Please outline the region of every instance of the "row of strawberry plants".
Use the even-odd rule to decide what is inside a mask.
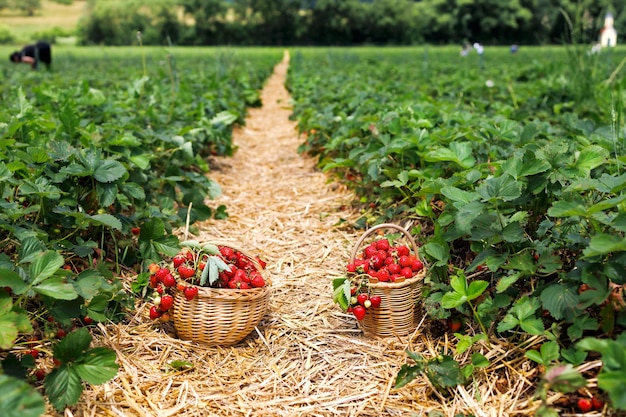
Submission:
[[[232,126],[243,123],[247,107],[260,105],[258,91],[280,57],[280,52],[239,54],[207,50],[155,50],[108,50],[104,55],[78,49],[56,54],[54,72],[15,71],[6,75],[1,92],[4,105],[0,115],[0,350],[0,410],[16,409],[26,417],[42,414],[45,400],[26,384],[43,385],[49,403],[59,412],[79,399],[84,383],[100,384],[115,376],[117,369],[114,352],[103,348],[89,349],[96,323],[124,320],[135,299],[118,277],[138,271],[165,255],[172,256],[180,250],[179,239],[170,232],[184,225],[188,214],[192,223],[210,217],[227,216],[226,206],[211,207],[209,200],[220,194],[220,186],[210,179],[210,155],[231,155],[235,150],[231,140]]]
[[[546,366],[559,365],[566,371],[548,382],[555,386],[570,376],[569,389],[583,384],[569,369],[601,353],[605,362],[597,384],[609,394],[613,407],[626,409],[626,399],[614,378],[626,378],[625,334],[626,320],[626,261],[623,156],[626,143],[622,114],[625,80],[615,76],[623,51],[588,56],[570,48],[530,49],[512,56],[502,48],[463,58],[450,49],[414,50],[296,51],[287,84],[295,100],[294,115],[304,136],[300,151],[318,155],[320,167],[341,177],[357,191],[364,214],[360,226],[401,218],[416,218],[422,254],[430,263],[425,304],[431,318],[453,322],[460,318],[479,330],[482,335],[520,345],[539,336],[551,355],[542,356],[544,349],[527,351],[528,358]],[[481,339],[456,333],[461,352]],[[405,369],[399,377],[399,386],[416,374]],[[428,369],[419,359],[417,369]],[[448,370],[460,369],[450,361]],[[464,381],[461,375],[451,385]]]

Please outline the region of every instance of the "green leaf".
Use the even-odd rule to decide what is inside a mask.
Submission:
[[[467,295],[463,295],[456,292],[449,292],[444,294],[441,301],[441,306],[446,309],[456,308],[468,301]]]
[[[177,371],[182,371],[191,370],[195,368],[194,364],[188,361],[174,360],[168,364],[169,366],[170,367]]]
[[[42,255],[37,257],[33,263],[31,264],[29,269],[30,273],[31,285],[37,284],[50,277],[60,269],[64,264],[64,260],[62,256],[56,252],[52,251],[45,251]]]
[[[235,122],[238,118],[237,114],[231,111],[226,110],[218,113],[209,121],[213,125],[223,125],[228,126]]]
[[[489,178],[480,185],[475,191],[486,201],[496,201],[494,200],[511,201],[521,197],[521,186],[516,180],[506,173],[505,175]]]
[[[575,370],[571,364],[564,365],[556,365],[547,369],[544,378],[549,385],[550,389],[563,393],[569,393],[574,391],[587,385],[586,379],[576,370]]]
[[[73,367],[63,363],[61,366],[52,370],[46,377],[44,381],[44,386],[49,402],[59,413],[68,406],[76,404],[80,397],[83,391],[83,385],[79,375]]]
[[[554,202],[552,206],[548,209],[547,214],[552,217],[565,217],[582,216],[586,216],[587,212],[584,206],[576,202],[564,201],[558,201]]]
[[[466,277],[462,275],[455,275],[451,277],[450,284],[452,288],[453,288],[455,292],[462,295],[466,295],[467,293],[467,286]]]
[[[127,170],[120,162],[113,160],[106,160],[98,164],[94,172],[94,178],[98,181],[104,183],[110,183],[115,181],[121,178],[127,174]]]
[[[435,264],[438,266],[446,266],[449,259],[449,249],[440,244],[436,243],[427,243],[424,247],[424,251],[430,256],[439,261]]]
[[[591,145],[581,150],[574,164],[576,168],[586,171],[587,176],[591,170],[605,163],[609,155],[609,151],[602,147],[597,145]]]
[[[450,356],[444,355],[441,360],[435,360],[428,363],[425,370],[427,376],[433,385],[441,387],[454,387],[463,384],[464,380],[459,363]]]
[[[466,204],[479,199],[480,197],[477,193],[465,191],[455,187],[441,187],[441,193],[446,197],[455,203],[455,207],[459,207]],[[463,203],[459,205],[457,203]]]
[[[333,287],[333,301],[339,304],[339,305],[343,311],[347,310],[350,304],[351,290],[351,283],[349,279],[344,277],[345,278],[339,278],[333,279],[332,283]]]
[[[89,348],[92,340],[92,336],[87,329],[83,327],[69,333],[54,346],[53,349],[54,357],[58,359],[64,364],[75,361],[81,358],[85,350]]]
[[[57,277],[53,278],[50,278],[33,287],[33,290],[38,293],[46,296],[61,300],[72,300],[77,298],[78,294],[72,284],[65,282],[65,279],[61,277]]]
[[[103,214],[99,214],[88,216],[94,223],[103,225],[112,228],[116,230],[122,230],[122,225],[119,219],[110,214],[104,213]]]
[[[485,356],[478,352],[474,352],[471,356],[471,364],[478,368],[485,368],[489,366],[490,362]]]
[[[543,358],[542,357],[540,353],[536,350],[530,350],[526,352],[525,353],[525,357],[539,364],[544,364]]]
[[[585,258],[608,254],[614,252],[626,251],[626,238],[622,238],[618,235],[598,234],[590,239],[589,245],[583,252]]]
[[[454,162],[466,169],[473,167],[475,165],[476,161],[472,154],[473,152],[471,143],[467,142],[451,142],[449,148],[439,147],[427,153],[424,158],[427,161],[431,161],[435,162],[440,161],[447,161]]]
[[[115,351],[104,347],[97,347],[85,353],[80,362],[75,364],[74,368],[82,380],[94,385],[101,384],[108,381],[117,375],[119,365],[115,362],[116,358]]]
[[[469,300],[472,300],[477,298],[480,297],[490,284],[486,281],[481,280],[477,280],[472,282],[471,282],[467,291],[467,295]]]
[[[543,323],[540,319],[535,318],[533,319],[528,319],[524,320],[520,323],[520,327],[526,332],[533,335],[542,335],[545,329]]]
[[[22,380],[6,375],[0,374],[0,409],[3,417],[38,417],[44,414],[46,410],[44,398],[40,395],[36,389]]]
[[[79,274],[76,278],[74,285],[76,291],[80,296],[86,300],[90,300],[91,299],[98,294],[99,290],[106,282],[104,278],[100,272],[96,270],[90,269],[86,269]]]
[[[509,275],[503,276],[498,282],[496,286],[496,292],[501,293],[505,291],[512,285],[516,283],[523,275],[521,272],[516,272]]]
[[[403,387],[415,379],[422,371],[422,366],[418,365],[410,365],[404,364],[401,368],[396,377],[394,388],[398,389]]]
[[[20,276],[14,271],[6,269],[0,269],[0,287],[10,287],[13,292],[18,295],[24,294],[28,290],[28,286]]]
[[[578,295],[576,291],[569,287],[559,284],[554,284],[547,287],[541,292],[540,299],[544,308],[549,311],[552,316],[557,320],[561,320],[565,317],[572,321],[580,311],[577,307],[578,299]]]

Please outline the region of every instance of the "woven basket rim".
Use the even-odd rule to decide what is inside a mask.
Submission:
[[[399,282],[369,282],[368,286],[375,288],[402,288],[413,284],[420,281],[424,280],[426,273],[426,268],[421,269],[416,275],[412,277]]]
[[[272,289],[269,281],[266,281],[266,285],[263,287],[254,287],[247,289],[216,288],[210,287],[204,287],[191,284],[193,286],[198,289],[198,293],[196,297],[203,298],[226,299],[235,298],[252,300],[263,297],[268,292]],[[174,292],[178,292],[182,293],[184,292],[175,287],[173,287]]]

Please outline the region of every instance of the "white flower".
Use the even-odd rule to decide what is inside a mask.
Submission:
[[[489,88],[495,87],[494,86],[495,84],[494,83],[491,79],[487,79],[489,80],[486,80],[485,85]]]

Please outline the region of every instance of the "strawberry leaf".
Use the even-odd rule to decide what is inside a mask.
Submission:
[[[34,387],[19,379],[6,375],[0,375],[0,407],[3,417],[38,417],[44,414],[45,410],[45,402],[42,396],[38,393]]]
[[[83,391],[83,385],[79,375],[73,367],[63,363],[59,368],[56,368],[47,375],[44,381],[44,387],[49,400],[53,407],[59,412],[63,410],[66,406],[75,404],[80,397]]]
[[[85,353],[81,359],[80,362],[75,364],[74,368],[82,380],[94,385],[101,384],[110,380],[117,374],[119,366],[115,361],[116,359],[116,355],[114,351],[104,347],[97,347]]]

